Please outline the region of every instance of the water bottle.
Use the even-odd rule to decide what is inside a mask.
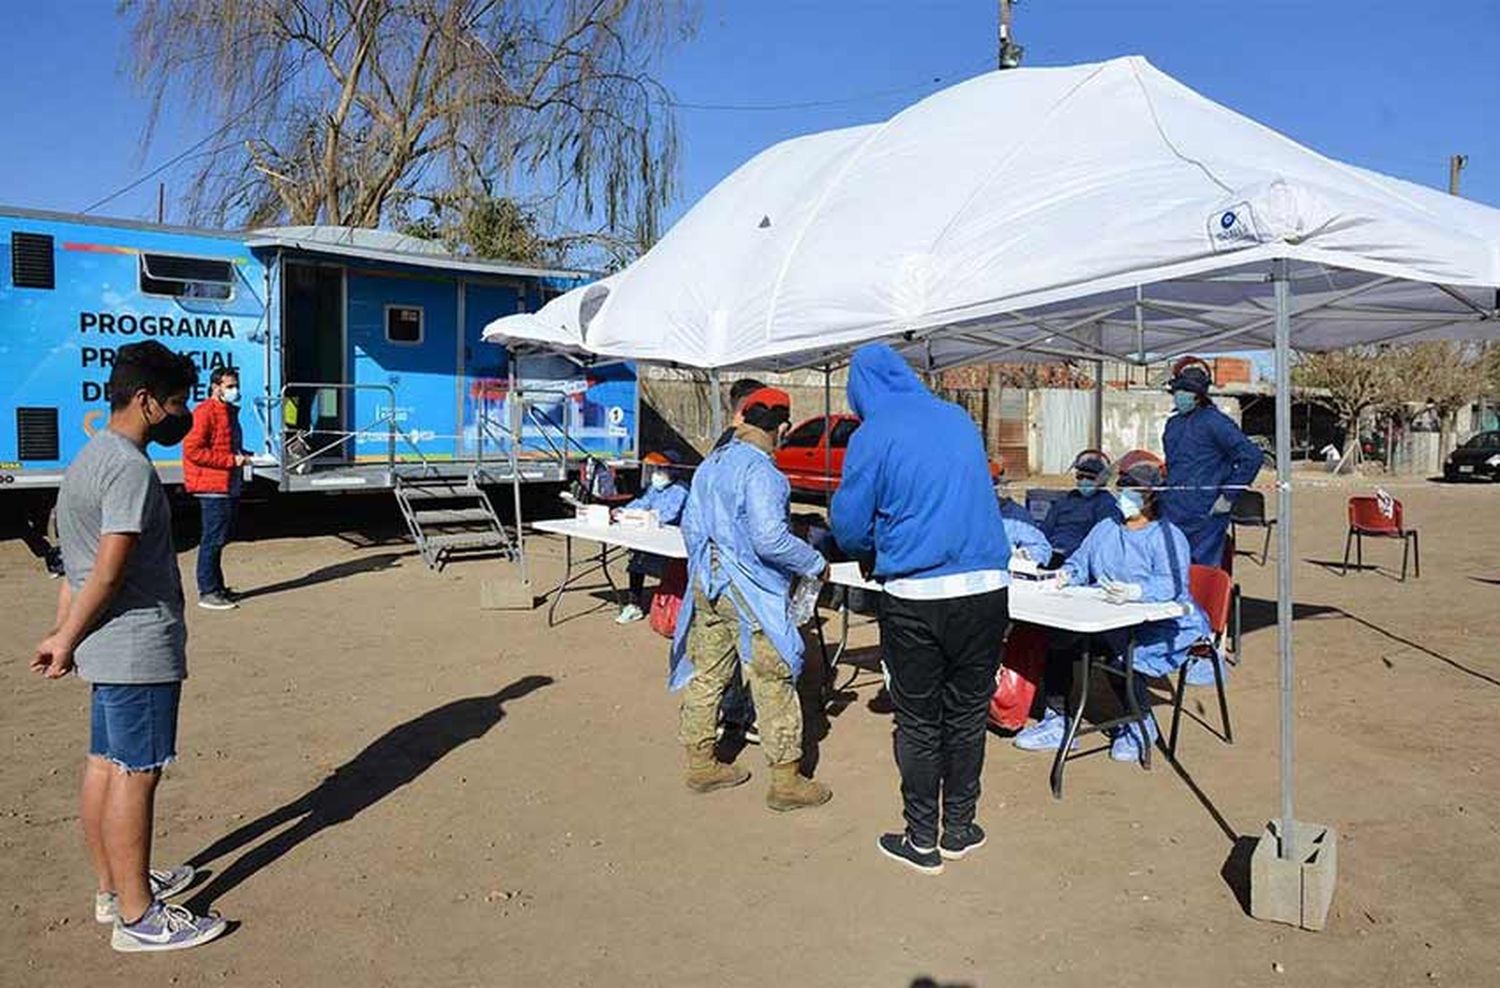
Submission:
[[[798,579],[792,591],[788,611],[791,622],[794,626],[800,627],[806,624],[813,617],[822,587],[822,581],[815,577],[803,577]]]

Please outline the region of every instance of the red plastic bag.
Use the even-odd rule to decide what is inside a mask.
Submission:
[[[666,563],[660,582],[653,595],[649,618],[651,629],[670,640],[674,637],[677,619],[687,587],[687,573],[685,560],[669,559]]]
[[[1025,726],[1036,692],[1044,677],[1049,636],[1045,628],[1017,622],[1012,628],[1005,649],[1003,664],[997,676],[996,689],[991,699],[989,720],[992,725],[1008,730],[1019,730]]]

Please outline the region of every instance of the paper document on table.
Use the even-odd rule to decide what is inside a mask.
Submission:
[[[829,583],[850,587],[858,587],[878,591],[882,590],[882,585],[876,581],[865,579],[858,563],[853,561],[830,563]]]
[[[1012,574],[1030,577],[1038,577],[1043,571],[1038,563],[1017,553],[1013,553],[1010,559],[1009,570]]]

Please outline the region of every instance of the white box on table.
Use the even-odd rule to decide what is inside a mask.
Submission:
[[[656,511],[649,509],[620,509],[615,515],[614,520],[615,524],[622,528],[646,531],[655,530],[660,527]]]
[[[610,508],[605,505],[581,505],[578,509],[577,518],[589,527],[606,528],[610,525]]]

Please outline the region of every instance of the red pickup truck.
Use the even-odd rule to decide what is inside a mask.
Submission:
[[[775,464],[788,479],[794,491],[809,493],[822,493],[837,489],[841,479],[845,453],[850,439],[860,424],[860,418],[847,414],[836,414],[826,419],[821,416],[803,421],[791,430],[775,453]],[[992,479],[998,478],[1002,465],[992,460],[989,465]]]

